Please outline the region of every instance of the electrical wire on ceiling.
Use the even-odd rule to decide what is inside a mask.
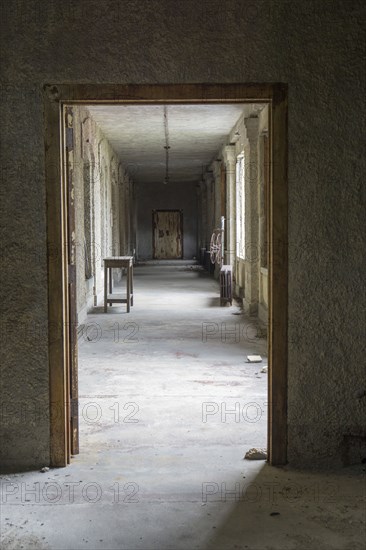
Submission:
[[[168,184],[169,182],[169,148],[170,150],[169,141],[169,136],[168,117],[168,113],[167,106],[164,106],[164,120],[165,142],[165,146],[164,146],[166,153],[166,159],[164,184]]]

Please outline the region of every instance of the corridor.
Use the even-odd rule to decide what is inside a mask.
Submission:
[[[180,494],[182,490],[190,498],[197,498],[205,475],[211,481],[222,467],[233,473],[242,471],[242,459],[246,450],[253,446],[266,447],[266,424],[267,374],[259,372],[266,363],[266,339],[256,337],[259,332],[257,322],[241,315],[240,307],[219,307],[219,285],[200,266],[185,262],[169,262],[164,265],[145,265],[135,268],[134,305],[126,315],[126,305],[109,307],[107,314],[102,314],[101,304],[89,315],[79,342],[79,382],[81,422],[80,452],[91,460],[118,468],[127,468],[130,477],[139,484],[141,495],[151,495],[158,500]],[[246,362],[246,355],[254,353],[263,355],[263,363],[251,364]],[[97,406],[87,405],[93,401]],[[98,415],[101,420],[93,422]],[[153,481],[150,472],[155,472]]]

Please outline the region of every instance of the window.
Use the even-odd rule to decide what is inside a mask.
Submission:
[[[269,159],[269,142],[267,134],[262,134],[262,165],[263,173],[260,191],[260,216],[259,220],[260,224],[260,239],[261,261],[261,267],[267,268],[268,247],[267,238],[267,217],[266,215],[268,207],[269,179],[270,172]]]
[[[242,259],[245,259],[245,181],[244,158],[244,154],[243,152],[237,157],[236,168],[236,256]]]

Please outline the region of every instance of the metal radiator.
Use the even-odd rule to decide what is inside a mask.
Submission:
[[[231,306],[232,304],[232,265],[223,265],[220,270],[220,305],[222,306],[229,301]]]

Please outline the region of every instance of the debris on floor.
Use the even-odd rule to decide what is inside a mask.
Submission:
[[[248,355],[247,358],[247,362],[251,363],[255,363],[262,362],[262,357],[259,355]]]
[[[40,471],[40,472],[45,473],[49,471],[49,467],[45,466],[46,467],[42,467]]]
[[[244,459],[253,460],[266,460],[267,458],[267,451],[266,449],[256,448],[252,448],[245,454]]]
[[[260,373],[268,373],[268,367],[267,365],[265,366],[261,369]]]
[[[180,270],[187,271],[204,272],[204,268],[200,265],[187,265],[183,267],[184,268],[178,266],[178,267],[174,268],[178,271]]]

